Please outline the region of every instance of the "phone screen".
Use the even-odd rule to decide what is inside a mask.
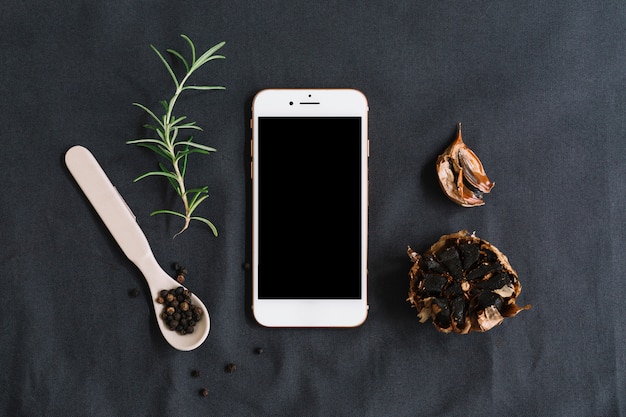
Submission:
[[[258,117],[258,182],[259,212],[258,295],[259,299],[357,299],[361,297],[362,217],[361,202],[362,166],[362,121],[360,117]]]

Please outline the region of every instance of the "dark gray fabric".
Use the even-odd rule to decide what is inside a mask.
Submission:
[[[2,162],[0,281],[0,414],[11,416],[432,416],[626,416],[625,212],[626,132],[626,3],[620,1],[491,2],[487,1],[312,2],[308,1],[26,2],[6,1],[0,13],[0,103]],[[370,103],[369,318],[355,329],[265,329],[255,323],[250,312],[250,273],[241,266],[250,260],[249,120],[251,99],[258,90],[273,87],[348,87],[363,90]],[[420,324],[406,301],[410,263],[405,248],[424,251],[442,235],[464,229],[474,232],[506,253],[523,286],[518,303],[534,306],[485,334],[440,334],[429,324]],[[180,111],[204,128],[195,138],[219,151],[190,159],[188,181],[209,186],[210,197],[198,213],[212,219],[221,233],[216,239],[200,222],[174,240],[179,223],[173,217],[149,217],[150,211],[177,204],[163,179],[131,180],[157,165],[153,153],[124,143],[144,134],[145,115],[130,103],[137,101],[154,108],[173,92],[170,78],[149,45],[186,50],[180,33],[189,34],[201,51],[223,40],[226,60],[212,62],[195,77],[198,82],[227,86],[225,91],[191,94],[180,100]],[[211,331],[205,343],[193,352],[179,352],[169,347],[158,332],[143,277],[124,256],[65,168],[62,155],[75,143],[89,147],[132,209],[166,271],[176,261],[188,267],[187,285],[203,299],[211,312]],[[484,207],[462,208],[449,201],[440,190],[434,169],[436,157],[453,139],[457,122],[462,122],[465,142],[475,151],[496,184]],[[332,238],[332,230],[309,230],[303,218],[301,241],[278,244],[316,245]],[[223,369],[230,362],[238,364],[234,374]],[[137,298],[127,296],[132,287],[142,291]],[[205,386],[208,397],[197,394]]]

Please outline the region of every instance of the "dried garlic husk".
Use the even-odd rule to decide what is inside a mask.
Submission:
[[[465,334],[472,332],[485,332],[502,323],[505,318],[515,316],[521,311],[531,308],[530,304],[520,308],[516,303],[516,299],[522,289],[517,274],[510,265],[507,257],[491,244],[464,230],[458,232],[443,236],[424,253],[420,254],[412,250],[409,245],[407,252],[413,264],[409,272],[410,281],[407,301],[418,311],[417,315],[422,323],[431,319],[435,328],[441,332]]]
[[[483,194],[490,192],[495,183],[490,181],[485,172],[481,162],[474,152],[466,146],[462,139],[461,127],[461,123],[457,124],[457,134],[455,139],[447,149],[438,157],[436,166],[440,185],[445,194],[453,201],[462,206],[469,207],[484,205]]]

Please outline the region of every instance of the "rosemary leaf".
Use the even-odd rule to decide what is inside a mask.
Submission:
[[[177,176],[172,174],[168,172],[156,171],[152,171],[144,174],[136,178],[133,182],[136,182],[147,177],[152,176],[165,176],[169,178],[177,179]]]
[[[200,90],[204,91],[209,90],[223,90],[226,88],[219,86],[198,86],[194,85],[192,86],[187,86],[183,87],[183,90]]]

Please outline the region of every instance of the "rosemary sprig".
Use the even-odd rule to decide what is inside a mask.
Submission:
[[[133,144],[150,149],[168,161],[170,166],[159,163],[160,170],[148,172],[136,178],[134,182],[150,176],[163,176],[167,178],[184,204],[184,213],[166,209],[153,211],[150,215],[161,214],[171,214],[184,219],[184,224],[181,230],[173,236],[176,237],[187,229],[192,220],[200,221],[209,226],[215,236],[219,235],[212,221],[200,216],[193,216],[194,212],[202,202],[208,198],[208,186],[188,189],[185,183],[185,176],[189,155],[193,153],[206,154],[217,151],[216,149],[193,141],[193,135],[182,139],[178,135],[184,130],[202,130],[196,123],[188,121],[186,116],[175,116],[173,112],[176,103],[182,93],[189,90],[224,90],[224,86],[186,85],[191,75],[206,63],[215,59],[224,59],[224,56],[215,54],[226,42],[218,43],[197,57],[195,45],[189,37],[183,34],[181,36],[189,45],[191,52],[190,62],[180,53],[171,49],[166,49],[169,53],[181,61],[185,68],[185,73],[179,79],[168,62],[155,46],[150,45],[165,66],[175,85],[174,95],[169,100],[164,100],[160,102],[164,109],[164,113],[160,118],[148,107],[136,102],[132,104],[142,109],[153,119],[156,124],[144,124],[145,128],[156,132],[156,137],[146,137],[127,141],[126,144]]]

